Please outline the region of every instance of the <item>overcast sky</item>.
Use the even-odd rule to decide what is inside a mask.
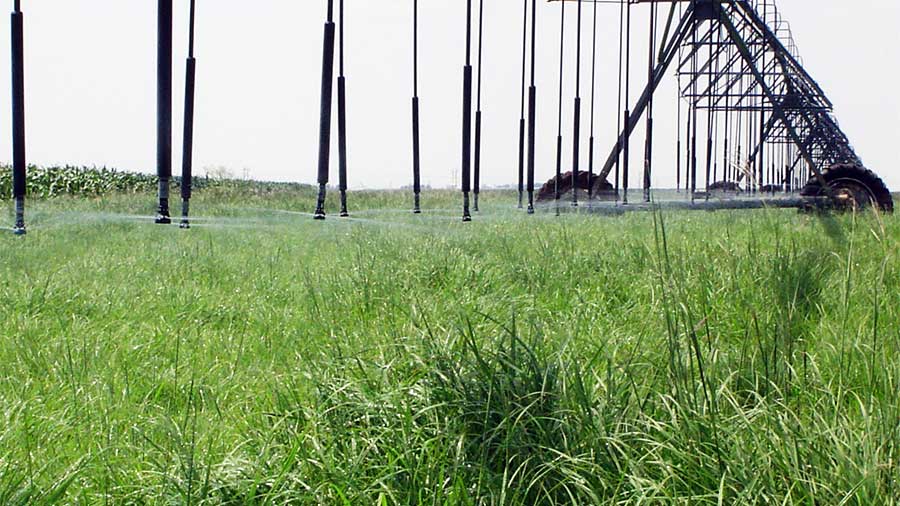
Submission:
[[[198,66],[195,166],[201,174],[205,167],[227,166],[233,173],[259,179],[310,182],[315,181],[321,52],[326,0],[198,0],[197,54]],[[25,0],[27,143],[30,163],[105,165],[133,171],[155,172],[155,128],[156,2],[152,0]],[[779,0],[779,7],[791,24],[807,68],[834,102],[838,120],[868,166],[880,174],[894,191],[900,189],[900,98],[896,90],[900,76],[900,3],[888,0]],[[411,181],[411,138],[410,129],[412,0],[346,0],[350,181],[353,188],[399,187]],[[461,0],[424,0],[420,1],[423,184],[444,186],[458,181],[465,2]],[[483,184],[511,184],[516,178],[522,7],[521,0],[485,0]],[[538,183],[545,181],[555,170],[559,3],[538,5],[538,82],[539,104]],[[607,156],[615,136],[616,67],[618,7],[600,6],[596,121],[597,165]],[[657,95],[655,186],[674,186],[675,96],[672,73]],[[180,138],[187,31],[188,0],[176,0],[174,172],[180,172]],[[0,103],[0,160],[11,159],[9,100]],[[565,145],[570,147],[574,82],[570,73],[565,84]],[[645,75],[646,55],[638,42],[633,96],[639,93]],[[646,5],[635,6],[636,40],[644,42]],[[584,6],[584,65],[588,65],[591,6]],[[9,69],[9,35],[0,38],[0,67]],[[585,132],[588,128],[589,86],[583,86]],[[568,4],[568,27],[574,27],[575,4]],[[0,96],[9,97],[9,80],[0,83]],[[573,69],[575,51],[568,51],[567,70]],[[568,49],[574,49],[574,32],[569,30]]]

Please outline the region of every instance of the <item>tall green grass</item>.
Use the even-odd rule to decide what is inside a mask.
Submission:
[[[260,193],[245,197],[204,191],[197,198],[198,222],[189,233],[132,219],[152,212],[152,199],[112,195],[89,201],[61,199],[36,205],[28,238],[0,237],[0,499],[0,504],[411,504],[454,505],[611,504],[897,504],[900,364],[900,226],[895,218],[864,215],[827,218],[782,211],[635,213],[612,218],[546,213],[529,218],[511,208],[509,194],[486,194],[487,209],[469,227],[459,223],[456,194],[430,192],[424,216],[413,217],[406,193],[364,192],[351,201],[356,218],[313,223],[308,215],[312,194]]]

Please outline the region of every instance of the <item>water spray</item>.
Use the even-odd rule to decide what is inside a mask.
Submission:
[[[12,105],[13,127],[13,196],[15,203],[15,222],[13,230],[16,235],[26,235],[26,230],[24,218],[26,189],[26,154],[25,131],[24,76],[24,21],[20,6],[20,0],[14,0],[14,10],[11,16],[12,40]]]
[[[157,164],[158,186],[158,206],[156,224],[171,224],[169,205],[170,182],[172,169],[172,123],[173,39],[173,0],[158,0],[158,28],[157,89]]]
[[[194,56],[195,22],[195,0],[191,0],[190,5],[189,28],[189,43],[188,56],[186,64],[185,97],[184,124],[181,192],[182,202],[182,220],[179,228],[190,229],[190,201],[192,194],[193,131],[194,127],[195,87],[196,63]]]

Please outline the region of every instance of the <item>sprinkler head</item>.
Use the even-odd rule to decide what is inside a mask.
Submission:
[[[340,201],[341,199],[341,206],[340,217],[349,217],[349,214],[347,206],[347,195],[346,190],[341,190]]]
[[[162,199],[161,198],[155,221],[156,224],[170,224],[171,220],[169,212],[168,200]]]
[[[326,216],[325,210],[326,190],[326,184],[320,182],[318,192],[316,209],[314,215],[314,220],[325,220]]]
[[[182,220],[180,224],[180,229],[189,229],[190,225],[189,220],[190,208],[189,199],[183,199],[182,204]]]
[[[26,235],[25,220],[25,198],[20,196],[15,198],[15,225],[13,229],[14,234],[18,236]]]

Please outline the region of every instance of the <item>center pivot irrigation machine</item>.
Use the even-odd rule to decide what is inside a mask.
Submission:
[[[673,165],[678,189],[686,191],[685,207],[708,208],[713,196],[716,208],[781,207],[848,209],[871,207],[892,213],[892,196],[882,180],[864,165],[832,114],[833,105],[803,66],[787,22],[780,15],[774,0],[546,0],[547,7],[560,9],[559,106],[555,176],[535,193],[535,152],[537,124],[536,50],[539,0],[522,0],[521,104],[518,131],[518,205],[533,214],[537,200],[561,201],[570,192],[572,205],[577,207],[580,191],[593,206],[628,206],[632,137],[640,122],[646,121],[642,175],[643,202],[652,201],[654,94],[671,68],[675,70],[679,90],[677,160]],[[338,25],[334,21],[335,0],[328,0],[323,42],[316,219],[325,219],[326,191],[329,179],[335,51],[338,45],[337,107],[339,184],[341,216],[347,216],[347,111],[344,66],[344,0],[338,0]],[[461,0],[466,4],[461,157],[463,221],[471,221],[470,193],[477,213],[481,171],[482,103],[483,0],[478,0],[478,34],[473,34],[473,0]],[[594,115],[597,83],[597,25],[599,4],[618,6],[617,20],[619,32],[618,91],[617,138],[599,171],[595,171]],[[172,172],[172,126],[173,0],[158,0],[158,93],[157,168],[159,179],[157,223],[170,223],[169,189]],[[26,187],[23,22],[20,0],[15,0],[12,21],[13,194],[15,205],[15,234],[25,234],[24,210]],[[563,173],[563,87],[567,4],[577,4],[574,118],[571,169]],[[187,60],[182,175],[182,227],[187,229],[191,186],[195,74],[194,43],[195,0],[190,0],[189,51]],[[413,13],[413,73],[412,124],[413,212],[420,213],[419,1],[410,0]],[[635,103],[631,104],[633,8],[649,8],[647,84]],[[591,5],[590,127],[588,136],[588,171],[580,171],[579,160],[582,148],[582,26],[585,4]],[[477,70],[473,68],[473,35],[476,39]]]

